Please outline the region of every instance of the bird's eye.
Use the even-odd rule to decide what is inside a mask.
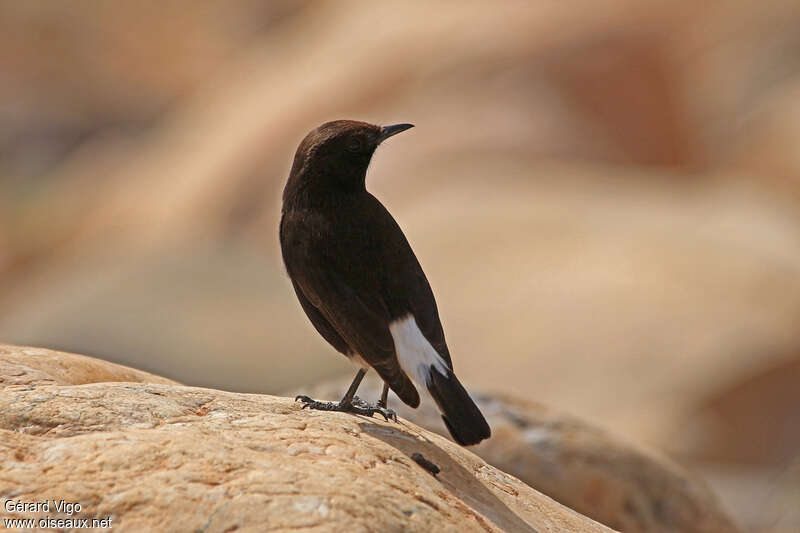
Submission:
[[[351,152],[355,153],[362,152],[363,144],[361,139],[357,137],[353,137],[348,140],[347,145],[347,150]]]

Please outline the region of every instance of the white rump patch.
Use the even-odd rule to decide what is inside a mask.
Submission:
[[[409,314],[392,322],[389,326],[390,332],[393,338],[398,361],[403,371],[417,383],[426,387],[430,382],[431,366],[444,376],[448,375],[449,367],[421,332],[413,315]]]

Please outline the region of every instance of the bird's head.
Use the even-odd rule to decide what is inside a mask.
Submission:
[[[364,190],[366,172],[375,149],[387,138],[413,127],[413,124],[399,124],[388,126],[380,126],[362,122],[346,120],[338,120],[323,124],[309,133],[298,147],[287,187],[295,181],[295,185],[304,185],[344,191]]]

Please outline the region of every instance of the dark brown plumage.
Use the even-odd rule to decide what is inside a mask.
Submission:
[[[337,121],[324,124],[310,133],[300,144],[284,191],[280,238],[284,262],[301,305],[318,332],[337,350],[368,368],[373,368],[402,401],[413,407],[419,406],[420,397],[415,384],[426,388],[436,402],[453,437],[462,444],[473,444],[491,435],[488,424],[455,376],[433,294],[424,273],[403,232],[386,209],[365,187],[366,171],[374,151],[383,140],[412,126],[404,124],[384,127],[352,121]],[[333,410],[380,412],[386,416],[385,395],[375,408],[352,398],[363,374],[361,370],[342,402],[324,404],[302,396],[308,407]]]

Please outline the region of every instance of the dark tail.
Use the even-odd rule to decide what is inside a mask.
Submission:
[[[428,384],[428,390],[438,406],[443,420],[454,440],[464,446],[476,444],[485,439],[489,438],[491,434],[490,428],[484,417],[465,389],[452,372],[448,370],[446,377],[432,366],[430,373],[430,380]]]

